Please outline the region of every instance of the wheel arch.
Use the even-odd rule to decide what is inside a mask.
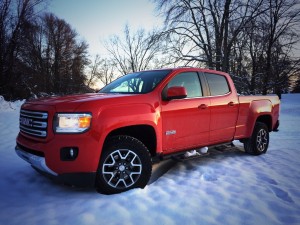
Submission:
[[[271,132],[272,130],[272,119],[271,115],[260,115],[256,120],[256,122],[260,122],[266,124],[267,128],[268,126],[268,131]]]
[[[125,135],[133,137],[137,139],[143,143],[148,149],[152,157],[156,155],[157,142],[157,138],[155,130],[152,126],[148,125],[131,125],[133,126],[129,126],[121,127],[111,131],[106,137],[104,142],[104,146],[111,137],[119,135]]]

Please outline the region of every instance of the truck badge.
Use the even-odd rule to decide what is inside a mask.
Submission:
[[[175,135],[176,134],[176,130],[168,130],[170,131],[166,131],[166,135],[168,136],[171,135]]]

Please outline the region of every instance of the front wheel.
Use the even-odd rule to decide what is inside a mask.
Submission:
[[[266,153],[269,143],[269,131],[267,125],[263,123],[259,122],[258,121],[255,125],[252,135],[252,136],[244,141],[244,148],[246,153],[254,155],[258,155]]]
[[[104,148],[100,161],[98,168],[96,182],[96,187],[98,192],[106,194],[113,194],[123,192],[133,188],[144,188],[147,184],[151,176],[152,170],[152,165],[150,153],[145,145],[137,139],[129,136],[120,135],[110,138]]]

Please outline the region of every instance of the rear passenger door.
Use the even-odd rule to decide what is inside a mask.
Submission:
[[[211,113],[210,128],[210,143],[215,144],[219,142],[231,141],[235,133],[236,124],[238,113],[238,100],[236,94],[231,90],[226,77],[222,75],[218,74],[208,73],[204,73],[209,87],[210,102],[211,101],[210,109]]]
[[[176,75],[167,85],[165,89],[175,86],[183,86],[187,91],[187,97],[183,99],[175,99],[167,101],[162,101],[162,111],[161,111],[163,126],[163,146],[164,151],[171,152],[187,149],[199,146],[205,146],[209,141],[210,110],[209,108],[210,102],[209,98],[203,97],[203,93],[200,81],[200,75],[196,72],[184,72]]]

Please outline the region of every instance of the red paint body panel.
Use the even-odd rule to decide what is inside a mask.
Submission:
[[[270,131],[274,130],[274,129],[279,118],[280,102],[277,96],[273,94],[273,96],[239,96],[240,107],[239,114],[236,126],[237,127],[235,135],[235,139],[247,138],[252,134],[253,128],[258,117],[263,116],[269,116],[271,119],[271,127]]]
[[[47,137],[43,139],[20,132],[17,138],[17,143],[25,148],[43,153],[48,167],[57,174],[84,172],[96,172],[104,143],[108,135],[118,129],[131,126],[142,125],[148,126],[154,129],[156,143],[154,143],[156,153],[165,155],[180,151],[227,142],[236,139],[248,138],[251,134],[255,123],[261,116],[270,117],[270,132],[274,129],[279,117],[279,100],[277,96],[238,96],[233,83],[229,75],[225,73],[211,70],[194,68],[173,69],[161,83],[151,92],[144,94],[89,94],[47,98],[26,102],[21,108],[25,110],[48,112],[48,118]],[[204,93],[202,97],[167,100],[163,100],[162,95],[165,87],[173,77],[183,72],[197,72],[201,76],[205,73],[212,73],[225,76],[229,86],[230,92],[221,96],[211,96]],[[55,134],[53,130],[53,120],[56,113],[65,113],[67,112],[84,112],[91,113],[92,117],[91,127],[87,132],[80,134]],[[61,147],[79,147],[78,157],[73,161],[61,161],[60,156]],[[201,83],[205,78],[201,77]]]
[[[196,98],[194,99],[185,99],[175,100],[168,102],[163,102],[162,105],[161,114],[163,122],[163,135],[162,137],[163,149],[166,153],[170,152],[179,151],[183,149],[187,149],[199,146],[199,139],[202,145],[209,145],[210,109],[210,99],[204,98]],[[205,109],[201,109],[198,107],[202,104],[206,104],[208,107]],[[172,135],[165,135],[169,131],[176,131],[176,134]]]

